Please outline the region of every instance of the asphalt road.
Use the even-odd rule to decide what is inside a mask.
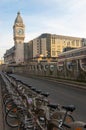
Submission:
[[[74,104],[76,107],[76,111],[75,109],[74,115],[76,120],[80,120],[86,122],[86,90],[81,89],[73,87],[74,86],[59,84],[58,82],[50,81],[44,79],[30,78],[22,77],[24,76],[12,75],[15,77],[22,80],[24,82],[37,88],[38,89],[42,90],[44,92],[49,92],[50,94],[49,99],[50,101],[58,104],[65,105]]]

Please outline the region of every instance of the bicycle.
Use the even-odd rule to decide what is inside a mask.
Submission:
[[[67,110],[66,111],[63,119],[58,120],[56,119],[51,119],[49,122],[48,126],[48,130],[81,130],[85,128],[86,128],[86,123],[85,123],[81,121],[74,121],[74,120],[71,122],[66,122],[65,120],[67,116],[68,111],[72,111],[70,112],[74,111],[75,108],[72,106],[63,106],[63,109]]]

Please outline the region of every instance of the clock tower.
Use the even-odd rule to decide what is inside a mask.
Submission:
[[[17,14],[17,16],[14,23],[13,29],[13,33],[15,48],[15,62],[18,63],[23,63],[24,61],[24,45],[25,31],[25,24],[24,26],[22,18],[19,11]]]

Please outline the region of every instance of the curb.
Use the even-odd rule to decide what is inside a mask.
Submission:
[[[82,89],[86,90],[86,83],[84,83],[73,81],[66,80],[62,79],[58,79],[49,77],[42,77],[36,76],[38,77],[34,76],[30,76],[30,77],[35,78],[43,79],[54,82],[58,82],[59,84],[63,84],[67,85],[81,89]]]

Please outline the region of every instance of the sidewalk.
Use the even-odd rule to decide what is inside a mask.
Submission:
[[[2,100],[1,87],[1,81],[0,84],[0,130],[5,130],[4,125],[4,116],[3,109]],[[0,80],[1,80],[1,79],[0,78]]]

